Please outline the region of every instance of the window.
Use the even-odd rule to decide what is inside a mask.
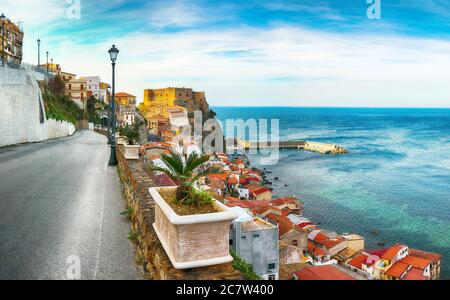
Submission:
[[[268,280],[272,281],[276,280],[276,276],[274,275],[269,275],[268,278]]]
[[[246,236],[242,236],[241,239],[246,239]]]
[[[229,241],[229,245],[232,246],[233,246],[233,240],[231,238]]]
[[[269,271],[270,270],[272,270],[276,268],[276,264],[274,263],[270,264],[268,266]]]
[[[261,236],[258,234],[253,235],[254,238],[259,238]]]

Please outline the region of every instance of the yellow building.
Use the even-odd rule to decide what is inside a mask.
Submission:
[[[115,101],[117,105],[122,106],[131,106],[135,107],[136,105],[136,96],[127,93],[121,92],[115,94]]]
[[[21,26],[15,24],[9,19],[5,18],[3,22],[0,19],[0,49],[1,57],[4,57],[5,63],[8,62],[15,64],[21,64],[23,55],[23,40],[24,34]],[[4,39],[3,47],[1,46]],[[2,33],[4,38],[2,40]],[[2,27],[4,23],[4,28]]]
[[[144,113],[145,111],[147,118],[152,117],[162,117],[168,119],[169,117],[169,111],[167,111],[175,106],[180,106],[187,109],[189,113],[196,111],[209,112],[209,106],[206,100],[205,93],[203,92],[196,92],[189,88],[176,88],[170,87],[163,89],[146,89],[144,92],[144,101],[140,108]]]
[[[86,102],[88,97],[87,92],[87,83],[86,79],[76,79],[76,74],[65,72],[60,71],[60,76],[65,84],[65,95],[67,96],[74,102],[82,109],[86,109]]]

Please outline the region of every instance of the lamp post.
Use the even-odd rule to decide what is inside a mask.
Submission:
[[[112,86],[108,85],[108,102],[107,106],[108,110],[108,122],[107,127],[108,145],[111,145],[111,87]]]
[[[0,16],[2,23],[2,65],[4,68],[5,63],[4,52],[4,44],[5,28],[5,16],[2,12],[2,15]]]
[[[46,72],[47,70],[47,76],[49,72],[49,60],[48,62],[49,54],[49,53],[50,52],[46,51],[46,70],[47,68]]]
[[[115,138],[115,123],[116,125],[115,116],[115,66],[119,50],[113,45],[109,52],[112,64],[112,104],[111,108],[112,114],[112,118],[111,141],[111,154],[109,164],[109,166],[115,166],[118,164],[115,149],[116,151]]]
[[[40,46],[41,40],[38,38],[37,42],[38,46],[38,68],[40,68]]]

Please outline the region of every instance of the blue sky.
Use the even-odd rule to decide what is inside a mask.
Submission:
[[[114,43],[119,49],[117,88],[134,94],[141,100],[144,88],[156,88],[170,86],[190,87],[206,92],[210,103],[214,105],[358,106],[433,107],[450,107],[450,90],[447,86],[450,78],[450,0],[381,0],[381,20],[367,19],[368,0],[228,1],[168,1],[80,0],[80,19],[68,17],[69,0],[1,0],[1,11],[15,21],[23,21],[25,33],[25,61],[36,62],[36,38],[42,39],[42,52],[49,50],[51,55],[65,70],[82,76],[99,75],[107,82],[111,74],[106,50]]]

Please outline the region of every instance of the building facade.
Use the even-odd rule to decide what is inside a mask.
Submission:
[[[144,92],[144,101],[140,109],[147,113],[149,117],[161,116],[167,119],[169,118],[169,113],[168,109],[172,108],[175,106],[179,106],[187,109],[189,113],[196,111],[209,112],[209,106],[206,100],[205,92],[196,92],[189,88],[176,88],[170,87],[163,89],[146,89]]]
[[[86,109],[86,102],[88,97],[87,94],[87,83],[86,79],[76,79],[76,74],[69,73],[65,72],[61,72],[60,76],[65,83],[65,95],[67,96],[74,102],[82,109]]]
[[[121,92],[115,94],[115,99],[116,105],[121,106],[131,106],[135,107],[136,105],[136,96],[127,93]]]
[[[86,83],[87,97],[93,96],[97,99],[100,100],[100,83],[101,81],[99,76],[88,76],[87,77],[83,77],[79,78],[82,80],[86,80]]]
[[[253,267],[253,271],[266,280],[279,280],[279,238],[278,227],[257,217],[250,217],[250,219],[245,219],[239,218],[233,222],[230,232],[230,248],[238,255]]]
[[[2,23],[0,20],[0,47],[1,55],[4,59],[5,63],[21,64],[23,56],[23,40],[24,34],[21,26],[15,24],[9,19],[5,18]]]

